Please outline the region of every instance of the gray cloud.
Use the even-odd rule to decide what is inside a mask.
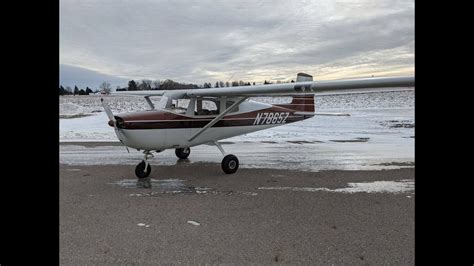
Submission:
[[[128,84],[128,80],[110,75],[108,75],[82,68],[61,64],[60,65],[60,84],[64,86],[64,87],[69,86],[72,88],[77,85],[79,89],[84,89],[89,86],[92,89],[98,89],[100,85],[104,82],[109,82],[114,89],[117,85],[122,87]]]
[[[82,1],[60,0],[60,56],[62,64],[75,66],[126,79],[162,79],[169,78],[182,81],[200,83],[208,81],[226,80],[230,78],[260,81],[267,79],[295,78],[296,72],[302,71],[328,78],[342,78],[373,73],[405,74],[414,72],[414,1],[396,1],[392,0],[370,1],[158,1]]]

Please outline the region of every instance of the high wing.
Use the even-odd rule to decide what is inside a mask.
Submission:
[[[311,81],[291,83],[281,84],[273,84],[253,86],[230,87],[222,88],[216,88],[193,90],[186,92],[186,95],[190,97],[201,96],[244,96],[248,97],[259,96],[267,96],[290,95],[298,93],[307,93],[334,92],[344,90],[375,88],[398,87],[410,87],[415,85],[414,77],[408,77],[369,78],[361,79],[338,80],[332,81]]]
[[[312,93],[324,95],[331,94],[342,94],[360,92],[375,92],[367,89],[375,88],[379,91],[388,91],[383,88],[397,88],[404,87],[402,90],[415,85],[415,80],[414,76],[400,76],[398,77],[368,78],[325,81],[303,81],[292,83],[288,83],[261,85],[230,87],[184,90],[161,90],[139,91],[130,91],[118,92],[112,93],[118,95],[153,96],[158,96],[169,95],[193,97],[202,96],[216,97],[223,96],[240,96],[244,97],[269,96],[290,95],[300,93]],[[306,75],[307,79],[312,80],[312,77],[306,74],[300,73],[297,80],[300,79],[301,75]]]

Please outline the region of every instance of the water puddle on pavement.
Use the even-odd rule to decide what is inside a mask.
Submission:
[[[203,187],[197,187],[189,186],[185,184],[186,180],[178,179],[164,179],[160,180],[156,179],[150,179],[151,187],[144,192],[142,188],[138,191],[134,193],[130,193],[129,196],[134,197],[145,197],[158,196],[166,194],[189,194],[212,195],[237,195],[257,196],[258,194],[254,192],[232,191],[233,190],[225,191],[219,191],[211,188]],[[137,189],[137,179],[124,179],[116,182],[108,183],[109,184],[131,189]]]

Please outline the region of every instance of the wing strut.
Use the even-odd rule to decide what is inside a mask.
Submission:
[[[149,105],[152,111],[153,109],[154,111],[155,107],[154,104],[152,102],[149,97],[151,96],[146,96],[144,97],[147,102]]]
[[[228,108],[224,111],[222,112],[216,117],[207,124],[192,136],[188,141],[192,141],[193,140],[209,128],[211,127],[220,120],[228,113],[234,108],[240,104],[248,98],[246,97],[242,97],[240,100],[234,103]]]

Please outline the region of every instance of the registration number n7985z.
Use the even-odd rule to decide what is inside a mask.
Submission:
[[[253,125],[275,124],[281,124],[286,123],[286,120],[289,115],[289,112],[275,112],[267,113],[269,112],[265,112],[263,113],[258,113],[256,117]]]

